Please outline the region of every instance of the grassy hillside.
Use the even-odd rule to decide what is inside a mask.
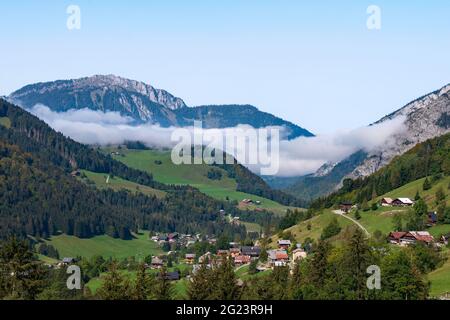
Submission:
[[[218,168],[213,169],[222,172],[222,178],[219,180],[213,180],[208,178],[208,173],[212,167],[206,164],[194,165],[176,165],[172,163],[170,151],[145,150],[138,150],[118,149],[106,148],[106,152],[119,151],[120,155],[115,155],[114,159],[118,160],[130,167],[151,173],[156,181],[167,184],[184,185],[190,185],[198,189],[203,193],[216,199],[223,200],[228,199],[231,201],[235,200],[239,202],[246,198],[250,198],[254,200],[259,200],[261,203],[258,207],[272,211],[277,214],[284,214],[289,207],[280,204],[271,200],[247,193],[236,191],[237,185],[236,181],[228,177],[225,171]],[[240,209],[255,209],[255,205],[240,206]]]
[[[338,222],[342,229],[353,224],[351,221],[345,218],[335,214],[328,210],[323,213],[289,228],[284,230],[285,232],[290,231],[295,238],[297,242],[303,243],[306,238],[310,238],[315,240],[319,239],[321,235],[323,230],[332,220],[332,219],[337,218]],[[275,248],[277,240],[279,240],[278,235],[274,235],[271,239],[272,239],[271,246]],[[312,226],[308,231],[308,225]]]
[[[450,199],[448,186],[450,182],[450,177],[446,176],[434,184],[430,190],[423,191],[422,187],[425,179],[419,179],[389,192],[384,195],[377,197],[374,201],[378,202],[384,197],[398,198],[399,197],[406,197],[413,198],[418,190],[421,196],[426,202],[430,210],[435,210],[435,193],[441,187],[447,195],[447,206],[450,202]],[[379,207],[376,211],[370,210],[365,212],[360,210],[361,217],[358,221],[372,234],[378,230],[385,234],[387,234],[393,230],[394,226],[393,220],[395,215],[405,216],[409,208],[395,207]],[[334,215],[330,210],[325,210],[323,214],[316,216],[309,220],[304,221],[284,231],[290,231],[294,234],[297,240],[301,242],[308,237],[315,239],[319,238],[323,229],[331,220]],[[450,232],[450,224],[437,225],[427,230],[436,237]],[[342,227],[352,224],[352,222],[339,216],[339,222]],[[311,230],[307,230],[306,226],[311,223]],[[350,217],[354,218],[354,213],[349,213]],[[277,240],[276,236],[272,239]]]
[[[97,173],[85,170],[81,170],[82,173],[99,188],[110,188],[116,191],[123,189],[128,190],[132,192],[138,192],[142,193],[146,195],[155,196],[161,199],[165,197],[166,192],[142,185],[123,179],[122,178],[101,173]]]
[[[428,274],[428,278],[431,284],[430,295],[433,297],[437,297],[445,293],[450,292],[450,257],[449,255],[450,253],[448,249],[443,253],[447,255],[447,260],[442,267],[439,268]]]
[[[47,243],[53,245],[59,252],[61,257],[73,257],[80,256],[88,258],[99,255],[106,258],[111,257],[121,259],[132,256],[134,256],[140,259],[150,254],[156,255],[162,253],[157,244],[150,240],[148,232],[144,232],[135,236],[134,240],[127,240],[115,239],[106,235],[98,236],[88,239],[81,239],[73,236],[61,235],[52,237]]]

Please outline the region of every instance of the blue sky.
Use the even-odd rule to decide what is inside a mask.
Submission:
[[[296,123],[315,133],[327,133],[342,128],[353,128],[368,124],[402,106],[411,100],[450,83],[450,3],[446,1],[294,1],[238,0],[209,1],[183,0],[137,1],[92,1],[24,0],[19,2],[0,3],[0,38],[2,42],[0,57],[0,95],[5,95],[29,83],[81,77],[96,74],[114,74],[146,82],[156,87],[165,89],[182,98],[191,106],[205,104],[248,103]],[[66,7],[71,4],[79,5],[81,12],[81,30],[69,31],[66,27]],[[373,3],[381,8],[381,30],[367,30],[367,7]]]

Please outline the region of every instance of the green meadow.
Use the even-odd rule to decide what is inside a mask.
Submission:
[[[184,164],[178,165],[173,164],[170,151],[146,150],[131,150],[125,149],[105,148],[106,152],[117,151],[121,154],[112,156],[130,167],[148,172],[152,174],[155,180],[166,184],[183,185],[190,185],[198,189],[203,193],[220,200],[240,201],[246,198],[250,198],[256,201],[260,201],[261,205],[250,205],[246,206],[240,205],[240,209],[254,209],[258,207],[269,210],[280,215],[284,214],[289,207],[280,204],[271,200],[246,193],[237,191],[237,184],[235,180],[228,177],[224,170],[216,168],[214,169],[222,171],[222,178],[219,180],[210,180],[207,175],[212,167],[206,164],[188,165]]]
[[[132,182],[115,176],[111,176],[107,174],[103,173],[97,173],[85,170],[80,171],[91,181],[95,183],[96,187],[103,189],[106,188],[112,188],[115,192],[123,189],[128,190],[132,192],[139,192],[151,196],[155,196],[159,198],[165,198],[166,192]]]
[[[106,235],[102,235],[87,239],[81,239],[73,236],[63,235],[54,236],[46,243],[53,245],[58,251],[61,257],[75,257],[79,256],[89,258],[96,256],[102,256],[105,258],[110,258],[123,259],[132,256],[141,259],[150,254],[154,255],[161,254],[162,251],[157,244],[149,239],[149,233],[146,231],[134,236],[135,238],[131,240],[116,239]]]

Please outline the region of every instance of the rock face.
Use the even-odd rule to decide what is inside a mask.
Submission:
[[[55,111],[62,112],[71,109],[77,109],[88,108],[93,110],[112,111],[117,111],[124,115],[130,116],[138,121],[149,122],[155,122],[162,121],[166,125],[167,119],[170,115],[170,111],[185,107],[187,106],[182,99],[175,97],[166,91],[154,88],[142,82],[126,79],[112,75],[97,75],[95,76],[72,80],[61,80],[52,82],[32,84],[25,87],[11,94],[8,99],[19,104],[27,109],[38,103],[44,104]]]
[[[432,93],[415,100],[404,107],[380,119],[376,124],[402,116],[406,118],[404,122],[406,129],[400,133],[396,134],[390,142],[379,149],[369,153],[366,160],[349,174],[348,176],[352,178],[367,176],[373,173],[389,163],[395,156],[400,155],[404,153],[419,143],[434,137],[442,135],[450,131],[450,124],[449,120],[450,112],[450,84],[441,89]]]
[[[115,111],[130,117],[139,123],[148,122],[158,124],[164,127],[175,126],[180,127],[193,125],[194,120],[202,120],[204,128],[218,128],[233,127],[243,123],[258,128],[269,126],[278,126],[285,127],[289,138],[294,138],[300,136],[314,136],[310,132],[294,124],[267,113],[259,111],[256,107],[248,105],[227,105],[188,107],[182,99],[176,97],[164,90],[156,89],[149,85],[142,82],[127,79],[111,75],[97,75],[90,77],[72,80],[62,80],[28,85],[12,93],[7,99],[12,102],[28,109],[37,104],[42,104],[57,112],[62,112],[72,109],[88,108],[93,110],[110,111]]]

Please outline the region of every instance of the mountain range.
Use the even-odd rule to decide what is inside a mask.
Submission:
[[[246,124],[258,128],[270,126],[280,126],[286,129],[288,139],[314,136],[311,132],[297,125],[260,110],[250,105],[215,105],[190,107],[181,99],[164,90],[156,89],[145,83],[111,75],[97,75],[79,79],[65,80],[27,85],[8,96],[8,100],[28,109],[37,104],[42,104],[57,112],[62,112],[72,109],[88,108],[92,110],[114,111],[131,118],[137,123],[151,122],[166,127],[174,126],[183,127],[192,125],[195,120],[201,120],[204,128],[223,128]],[[370,125],[376,125],[395,118],[403,117],[404,130],[392,136],[389,142],[374,150],[359,150],[341,161],[334,163],[326,163],[314,173],[305,176],[285,178],[265,177],[266,181],[274,188],[281,189],[302,200],[310,201],[338,189],[345,178],[355,178],[368,176],[386,165],[395,157],[404,153],[420,142],[449,132],[450,124],[450,84],[442,88],[419,98]]]
[[[188,107],[182,99],[176,97],[164,90],[156,89],[145,83],[112,75],[96,75],[94,76],[77,79],[31,84],[24,87],[14,92],[7,97],[9,101],[28,109],[38,104],[42,104],[57,112],[64,112],[69,110],[86,108],[94,110],[119,112],[121,115],[130,117],[137,123],[150,122],[165,127],[173,126],[178,127],[191,126],[195,120],[201,120],[204,128],[221,128],[232,127],[242,124],[252,125],[255,129],[270,126],[280,126],[286,128],[286,138],[291,139],[301,136],[314,136],[310,131],[268,113],[263,112],[250,105],[223,105]]]

